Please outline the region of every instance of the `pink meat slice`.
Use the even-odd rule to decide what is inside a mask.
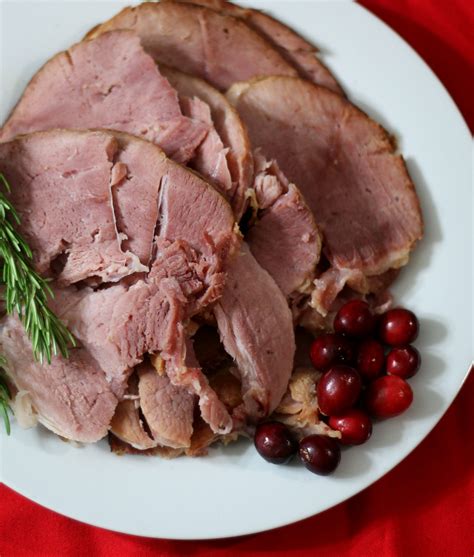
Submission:
[[[208,423],[214,433],[222,434],[226,434],[231,432],[234,426],[234,422],[225,405],[211,386],[207,378],[203,373],[201,368],[195,357],[191,339],[186,334],[183,327],[181,326],[177,328],[175,339],[178,347],[174,352],[172,357],[166,360],[165,365],[167,374],[173,384],[178,385],[197,395],[199,399],[198,403],[203,420]]]
[[[145,50],[158,62],[202,78],[221,91],[226,90],[232,83],[263,75],[298,75],[296,69],[265,39],[241,20],[202,6],[169,2],[152,3],[146,2],[134,7],[128,7],[109,20],[91,30],[87,37],[92,38],[111,30],[120,29],[131,29],[137,33]]]
[[[190,446],[193,429],[194,396],[184,389],[173,385],[167,375],[159,375],[154,367],[148,363],[144,363],[137,368],[139,380],[138,387],[141,408],[153,438],[157,444],[174,448],[186,448]]]
[[[307,291],[314,278],[321,251],[321,238],[312,213],[306,204],[299,190],[294,184],[290,184],[277,165],[276,161],[267,161],[259,152],[254,155],[255,165],[255,174],[254,189],[258,212],[257,221],[250,227],[246,240],[255,259],[272,277],[287,298],[295,298]]]
[[[211,266],[198,255],[185,241],[157,239],[157,253],[150,272],[145,279],[140,279],[130,286],[123,283],[98,290],[87,288],[76,290],[70,288],[66,290],[56,289],[52,307],[67,325],[76,337],[89,351],[98,362],[118,395],[123,395],[131,369],[142,361],[145,353],[159,353],[166,362],[170,362],[170,369],[183,367],[186,356],[185,348],[182,344],[184,322],[219,297],[224,287],[224,276],[215,265]],[[203,386],[208,381],[202,376]],[[177,371],[175,384],[179,378]]]
[[[117,179],[113,192],[114,208],[119,231],[127,237],[123,245],[140,256],[142,261],[148,263],[152,254],[153,242],[157,228],[160,237],[175,240],[183,239],[196,250],[212,258],[217,257],[224,261],[233,248],[236,238],[233,232],[233,216],[230,208],[223,198],[200,177],[166,157],[161,149],[149,142],[121,133],[113,132],[120,144],[120,150],[116,158],[116,166],[121,168],[121,179]]]
[[[0,324],[0,343],[1,351],[8,363],[8,375],[18,390],[27,391],[39,421],[49,429],[67,439],[86,443],[98,441],[106,435],[118,401],[98,364],[87,351],[81,348],[72,349],[67,360],[59,356],[52,358],[51,364],[38,362],[34,358],[30,343],[18,318],[11,316],[3,319]]]
[[[116,170],[115,159],[120,147],[112,135],[99,132],[52,131],[24,136],[0,145],[0,170],[11,185],[9,197],[21,219],[19,230],[32,248],[35,266],[40,273],[48,275],[56,260],[60,260],[62,268],[55,269],[58,281],[63,284],[71,284],[91,277],[107,282],[113,282],[133,273],[147,269],[132,252],[122,250],[122,237],[117,231],[112,204],[112,192]]]
[[[401,155],[397,154],[392,140],[384,129],[340,95],[300,79],[285,77],[271,77],[235,85],[227,94],[247,125],[252,142],[265,156],[276,159],[283,173],[299,187],[321,230],[324,238],[323,251],[330,264],[330,269],[318,277],[312,296],[312,304],[323,316],[345,284],[366,294],[372,287],[373,277],[405,265],[416,242],[423,236],[423,223],[418,197]]]
[[[119,226],[131,237],[140,239],[139,243],[149,250],[155,226],[159,235],[154,244],[156,253],[148,276],[130,285],[122,284],[95,291],[84,289],[78,292],[57,293],[57,311],[102,365],[117,393],[123,393],[131,369],[141,361],[145,352],[159,352],[165,360],[171,362],[168,373],[170,377],[174,370],[183,368],[186,355],[183,342],[183,323],[219,297],[224,286],[226,267],[238,244],[231,209],[222,197],[197,175],[167,159],[157,147],[147,142],[114,132],[122,146],[120,163],[130,169],[131,180],[124,179],[117,184],[115,191],[115,203]],[[172,381],[176,385],[183,384],[186,389],[194,388],[199,396],[204,418],[218,416],[219,422],[209,424],[217,431],[230,431],[232,424],[230,417],[210,387],[201,369],[194,369],[188,374],[174,373]],[[141,222],[130,232],[141,214],[137,201],[157,210],[150,210],[151,216],[144,230]],[[186,381],[191,375],[195,380],[190,384]]]
[[[110,430],[114,436],[138,450],[146,450],[151,449],[157,446],[157,442],[149,436],[145,428],[139,412],[138,391],[137,389],[136,399],[124,399],[119,402],[112,420]]]
[[[227,162],[227,155],[228,151],[225,147],[213,124],[209,106],[196,97],[181,97],[181,104],[184,114],[209,126],[209,131],[206,137],[196,151],[195,155],[188,165],[197,171],[203,176],[228,200],[231,198],[232,180]]]
[[[235,258],[230,269],[224,293],[213,308],[222,342],[226,350],[235,360],[242,385],[242,394],[246,415],[251,419],[257,419],[268,415],[277,407],[286,390],[293,366],[295,343],[292,316],[285,298],[271,276],[259,266],[244,242],[240,255]]]
[[[153,60],[141,47],[139,38],[129,31],[123,30],[104,34],[96,39],[81,42],[58,54],[45,64],[32,79],[10,117],[0,132],[0,141],[6,141],[17,135],[55,128],[106,128],[127,132],[160,145],[168,156],[179,162],[185,162],[191,158],[195,150],[207,134],[207,127],[201,123],[183,116],[176,92],[161,74]]]
[[[255,193],[255,201],[259,210],[257,222],[250,228],[247,239],[253,254],[261,266],[268,271],[287,297],[296,297],[311,284],[319,258],[321,245],[320,236],[311,211],[306,205],[302,196],[294,184],[290,184],[278,167],[275,161],[268,161],[259,153],[252,157],[248,135],[239,118],[235,119],[235,109],[229,110],[226,105],[231,105],[221,94],[199,79],[164,67],[163,72],[177,89],[180,95],[189,95],[184,98],[186,108],[184,112],[197,118],[201,109],[207,115],[206,105],[202,106],[201,98],[210,103],[214,107],[213,114],[218,122],[229,122],[233,125],[221,125],[209,134],[198,150],[197,156],[191,163],[201,174],[205,175],[226,197],[232,204],[231,197],[223,184],[225,180],[215,180],[215,169],[220,169],[224,144],[220,140],[217,131],[225,137],[237,138],[238,142],[233,141],[228,144],[237,144],[237,148],[230,147],[228,152],[245,153],[245,158],[238,157],[242,160],[254,161],[254,168],[245,174],[254,177],[254,181],[241,188],[238,196],[232,198],[238,200],[238,207],[245,208],[251,186]],[[230,128],[235,132],[232,136],[226,131]],[[224,120],[218,114],[229,114]],[[287,261],[288,265],[281,265],[281,261]]]
[[[170,82],[181,97],[196,98],[204,102],[209,108],[213,126],[226,151],[226,161],[232,182],[231,188],[220,189],[232,206],[236,220],[240,220],[248,204],[247,193],[252,184],[254,171],[253,166],[252,150],[246,129],[236,111],[223,94],[203,80],[196,77],[165,66],[160,66],[160,71]],[[217,139],[210,145],[215,148],[213,158],[219,157],[221,161],[222,150]],[[205,166],[201,163],[195,167],[208,178],[210,173],[205,170]],[[207,149],[206,155],[213,155]]]
[[[286,60],[296,68],[300,76],[337,93],[343,94],[342,88],[328,69],[317,56],[317,48],[280,21],[261,11],[240,6],[224,0],[170,0],[200,5],[213,9],[221,13],[239,18],[268,41],[282,56]]]
[[[215,301],[222,293],[227,265],[238,244],[238,237],[234,230],[234,220],[230,207],[218,193],[198,176],[166,158],[159,148],[148,142],[121,133],[101,132],[58,131],[35,134],[30,137],[85,138],[84,151],[95,147],[94,138],[113,140],[120,151],[113,171],[114,204],[117,209],[119,227],[131,234],[131,238],[139,241],[135,247],[144,245],[149,252],[153,248],[153,258],[150,273],[95,290],[86,286],[77,291],[74,287],[65,288],[53,283],[56,296],[50,306],[62,318],[103,371],[111,392],[119,399],[124,395],[128,378],[134,366],[142,362],[145,353],[156,352],[169,364],[169,370],[184,368],[187,356],[182,343],[184,325],[190,317]],[[210,424],[216,432],[229,432],[233,423],[224,406],[210,387],[200,369],[193,369],[192,373],[200,382],[185,383],[185,388],[199,395],[204,418],[217,416],[218,422]],[[141,195],[141,202],[157,208],[145,226],[132,227],[132,221],[137,215],[136,196]],[[174,373],[174,385],[180,386],[181,375]],[[126,180],[128,172],[133,179]],[[155,230],[159,235],[153,240]],[[148,173],[153,175],[141,180]],[[111,207],[111,198],[106,203]]]
[[[182,290],[175,284],[164,280],[160,287],[141,282],[134,285],[127,291],[121,290],[119,285],[102,291],[81,290],[75,298],[69,291],[63,298],[60,292],[55,292],[58,306],[66,299],[71,305],[63,311],[58,307],[57,312],[73,333],[97,360],[106,373],[114,391],[121,397],[125,390],[128,378],[134,366],[142,362],[145,353],[159,353],[165,363],[167,375],[173,384],[185,393],[194,393],[198,395],[202,416],[215,432],[228,433],[232,428],[232,421],[224,406],[210,386],[199,366],[187,366],[187,346],[183,323],[188,316],[185,299]]]
[[[239,242],[238,236],[234,228],[235,222],[229,205],[219,193],[195,174],[178,165],[171,165],[167,173],[161,180],[158,205],[159,209],[159,236],[172,241],[179,239],[183,240],[210,261],[223,264],[233,257]]]
[[[145,353],[149,351],[163,351],[172,355],[175,347],[174,337],[176,329],[183,318],[183,299],[179,290],[171,288],[163,288],[140,281],[128,288],[123,284],[97,291],[87,288],[75,292],[71,290],[55,290],[55,300],[51,305],[75,336],[96,360],[104,371],[108,380],[119,397],[123,395],[129,375],[134,367],[142,361]]]

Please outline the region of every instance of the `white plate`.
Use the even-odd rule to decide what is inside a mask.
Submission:
[[[40,428],[25,432],[14,426],[11,437],[0,435],[2,481],[29,498],[60,513],[91,524],[118,531],[147,536],[186,539],[213,538],[248,534],[284,525],[328,509],[370,485],[400,462],[432,429],[459,391],[472,356],[472,316],[471,139],[466,125],[449,95],[423,61],[391,30],[359,5],[339,2],[288,2],[258,3],[314,41],[353,100],[397,135],[422,201],[427,234],[395,287],[396,300],[414,309],[421,318],[422,331],[417,344],[423,356],[423,368],[411,382],[416,396],[412,408],[402,417],[376,425],[372,439],[364,446],[345,451],[338,471],[330,478],[314,476],[297,465],[277,467],[263,461],[247,441],[226,448],[212,450],[208,458],[165,460],[132,456],[119,458],[110,453],[106,441],[91,447],[75,448]],[[47,58],[81,38],[91,26],[115,13],[123,2],[106,3],[78,2],[4,2],[2,29],[1,120],[6,116],[31,75]]]

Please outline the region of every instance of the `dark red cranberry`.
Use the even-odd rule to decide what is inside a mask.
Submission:
[[[362,385],[360,376],[354,368],[344,365],[336,365],[329,369],[320,379],[317,386],[317,394],[319,407],[322,413],[328,415],[338,415],[343,413],[350,409],[357,400],[360,394]]]
[[[367,441],[370,437],[372,433],[372,423],[370,418],[367,413],[359,409],[355,408],[340,416],[331,416],[329,419],[329,426],[333,429],[339,431],[341,434],[340,442],[345,445],[359,445]]]
[[[407,382],[399,377],[391,375],[386,375],[378,378],[368,386],[365,396],[365,404],[366,408],[371,415],[378,418],[386,418],[395,416],[404,412],[411,404],[413,400],[413,393],[411,388]]]
[[[375,325],[375,318],[371,312],[368,303],[362,300],[351,300],[342,306],[337,313],[334,320],[334,329],[336,333],[345,334],[352,337],[359,338],[363,338],[370,335],[374,331]]]
[[[321,335],[314,340],[310,349],[310,357],[313,364],[316,369],[321,371],[325,371],[335,364],[352,364],[354,359],[354,349],[352,343],[346,338],[340,335],[327,333]]]
[[[338,443],[332,438],[321,435],[314,434],[302,439],[299,446],[299,455],[301,460],[307,469],[316,474],[323,475],[328,475],[336,469],[340,461],[341,453]]]
[[[371,339],[367,339],[359,345],[357,360],[357,369],[363,379],[372,380],[379,376],[383,369],[385,361],[385,355],[383,346],[378,341]]]
[[[417,318],[414,313],[406,309],[400,308],[394,308],[383,314],[380,318],[378,327],[379,331],[379,336],[382,342],[391,346],[403,346],[411,343],[417,338],[419,331],[419,323]]]
[[[261,424],[257,427],[254,439],[255,446],[259,454],[267,461],[276,464],[283,464],[289,461],[293,455],[298,451],[298,444],[289,430],[286,426],[278,422],[269,422]]]
[[[410,344],[409,346],[393,348],[387,355],[386,367],[386,371],[388,374],[397,376],[406,379],[415,375],[419,368],[421,363],[421,357],[418,350]]]

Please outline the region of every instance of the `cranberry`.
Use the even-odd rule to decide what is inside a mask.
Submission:
[[[410,345],[403,347],[393,348],[387,356],[386,371],[388,374],[397,376],[406,379],[415,375],[419,368],[421,363],[421,357],[418,350]]]
[[[335,365],[322,376],[317,385],[317,394],[319,407],[322,413],[328,415],[335,415],[342,414],[354,405],[360,394],[362,385],[360,376],[354,368],[344,365]]]
[[[375,417],[380,418],[386,418],[395,416],[404,412],[411,404],[413,400],[413,393],[411,388],[407,382],[401,378],[396,376],[389,375],[380,377],[370,384],[366,392],[365,403],[368,412]]]
[[[375,318],[371,312],[368,303],[362,300],[351,300],[342,306],[337,313],[334,320],[334,329],[337,333],[346,334],[351,337],[362,338],[370,335],[373,331],[375,327]]]
[[[341,436],[340,442],[345,445],[359,445],[367,441],[370,437],[372,433],[372,423],[367,413],[359,409],[352,409],[340,416],[331,416],[329,419],[329,425],[331,428],[340,432]]]
[[[379,335],[381,340],[386,344],[393,346],[403,346],[411,343],[417,338],[419,330],[419,323],[417,318],[414,313],[406,309],[400,308],[395,308],[388,311],[381,316],[379,323]]]
[[[282,464],[288,462],[298,449],[297,443],[288,428],[282,424],[277,422],[270,422],[261,424],[257,427],[254,439],[255,446],[259,454],[267,461],[276,464]]]
[[[299,446],[299,454],[300,458],[307,469],[314,473],[322,475],[327,475],[334,471],[340,462],[341,454],[340,448],[337,442],[332,438],[321,435],[314,434],[302,439]]]
[[[323,334],[316,338],[313,342],[310,349],[310,357],[314,367],[318,370],[325,371],[335,364],[341,363],[352,364],[354,357],[354,350],[352,344],[348,339],[336,334]]]
[[[371,339],[367,339],[360,344],[359,347],[357,359],[357,369],[363,379],[371,380],[376,378],[382,371],[385,361],[385,355],[383,346],[375,340]]]

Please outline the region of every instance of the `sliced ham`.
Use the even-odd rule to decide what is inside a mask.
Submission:
[[[227,261],[233,254],[239,241],[237,232],[234,228],[234,220],[230,207],[221,195],[195,174],[178,165],[171,164],[162,178],[158,201],[159,213],[159,236],[172,241],[179,239],[186,241],[191,247],[212,261],[217,254],[218,260]]]
[[[224,435],[230,433],[233,428],[233,421],[225,405],[213,388],[210,386],[208,378],[203,374],[200,366],[196,359],[193,351],[192,342],[186,335],[183,328],[181,326],[176,333],[176,342],[180,349],[176,350],[173,357],[166,362],[166,372],[173,384],[187,389],[188,391],[193,392],[198,396],[201,415],[204,421],[209,424],[213,432]]]
[[[72,167],[82,171],[97,151],[111,144],[116,149],[115,158],[114,200],[119,230],[126,231],[133,249],[143,254],[153,252],[150,271],[114,285],[104,285],[101,289],[65,287],[57,283],[52,285],[56,295],[51,304],[54,311],[62,318],[104,371],[112,392],[119,398],[123,397],[132,368],[140,363],[147,352],[159,352],[169,368],[169,377],[174,384],[199,395],[203,416],[217,433],[229,433],[233,422],[198,366],[185,375],[186,353],[184,326],[188,319],[214,302],[221,294],[224,286],[226,269],[239,241],[230,206],[213,188],[194,173],[168,159],[158,147],[141,139],[117,132],[51,131],[24,137],[12,143],[22,145],[31,141],[36,150],[20,152],[15,169],[22,165],[23,158],[28,162],[36,152],[38,169],[54,162],[54,151],[60,160],[73,160],[55,146],[70,142],[73,155],[81,148],[82,157],[89,157]],[[91,189],[76,187],[79,206],[71,205],[69,218],[78,220],[77,231],[82,232],[81,219],[88,223],[87,203]],[[112,215],[112,201],[110,196],[93,198],[97,207],[105,206]],[[157,210],[140,219],[139,202]],[[59,227],[57,214],[51,226],[58,226],[60,237],[67,228],[66,215]],[[30,198],[25,196],[24,214],[33,214]],[[38,211],[39,233],[43,231],[45,213]],[[61,191],[63,197],[75,199],[69,191]],[[44,230],[46,241],[53,235]],[[84,190],[86,198],[82,206],[81,194]],[[7,149],[11,144],[1,144],[0,149]],[[45,142],[38,149],[37,138]],[[26,187],[33,180],[28,173]],[[12,179],[12,187],[18,187],[18,182]],[[93,225],[100,228],[100,219]]]
[[[75,292],[71,289],[65,291],[55,290],[55,299],[51,304],[54,310],[84,347],[88,350],[101,366],[117,395],[121,397],[133,367],[142,361],[145,353],[152,351],[162,351],[171,356],[176,348],[175,337],[176,330],[184,316],[182,293],[176,285],[160,288],[161,286],[140,281],[128,288],[123,284],[95,291],[87,287]]]
[[[186,448],[190,446],[193,427],[194,397],[187,390],[173,385],[166,374],[159,375],[156,370],[150,363],[143,363],[138,369],[139,382],[138,386],[141,408],[153,438],[160,445],[175,448]]]
[[[254,257],[263,268],[271,275],[286,297],[295,299],[307,291],[314,277],[321,250],[321,238],[312,213],[306,204],[299,190],[294,184],[290,184],[277,165],[276,161],[267,161],[260,153],[256,153],[254,158],[255,162],[255,179],[254,184],[255,198],[258,209],[258,219],[249,229],[246,239]]]
[[[120,150],[116,159],[122,170],[122,176],[113,189],[114,206],[119,232],[127,236],[125,245],[144,260],[149,261],[157,228],[160,237],[171,240],[184,240],[194,249],[210,258],[225,261],[234,248],[237,238],[232,229],[234,218],[229,206],[221,196],[203,180],[194,173],[166,157],[161,149],[149,142],[122,133],[112,132],[119,142]]]
[[[115,413],[111,422],[111,433],[123,442],[140,451],[145,451],[155,447],[159,444],[146,432],[140,416],[138,400],[132,400],[126,399],[119,402],[116,409]]]
[[[0,132],[0,141],[6,141],[19,134],[55,128],[107,128],[127,132],[160,145],[168,156],[179,162],[184,162],[190,159],[207,133],[207,127],[200,122],[193,121],[182,114],[176,92],[161,74],[153,60],[141,47],[139,38],[129,31],[124,30],[105,34],[94,40],[83,41],[58,54],[45,64],[32,79],[10,117]]]
[[[211,8],[223,14],[230,15],[242,19],[250,27],[256,31],[270,43],[282,56],[286,60],[296,68],[300,76],[340,94],[344,94],[341,87],[329,70],[317,57],[317,48],[284,24],[262,11],[239,6],[224,0],[167,0],[167,1],[191,3]]]
[[[319,258],[321,243],[320,236],[312,213],[294,184],[290,184],[278,167],[275,161],[268,161],[259,153],[252,155],[247,133],[235,111],[225,97],[200,79],[163,67],[163,73],[177,89],[180,95],[186,95],[186,105],[190,107],[192,101],[203,99],[212,107],[212,116],[218,124],[215,131],[219,133],[217,137],[210,133],[198,150],[198,160],[191,162],[197,170],[206,176],[232,202],[238,199],[238,206],[234,205],[234,213],[242,213],[237,208],[243,209],[252,187],[255,193],[254,199],[259,210],[257,222],[251,226],[246,239],[254,256],[262,267],[268,271],[287,297],[296,297],[311,284]],[[219,140],[220,135],[226,138],[229,151],[226,155],[242,153],[234,159],[241,162],[236,169],[246,169],[245,173],[249,178],[254,177],[252,183],[246,180],[241,186],[236,197],[230,198],[220,182],[213,179],[213,168],[219,168],[219,163],[222,159],[223,144]],[[254,160],[254,166],[251,171],[244,162]],[[288,265],[281,265],[281,261],[287,261]],[[199,107],[195,106],[194,118]],[[230,164],[228,168],[236,168]]]
[[[195,313],[214,301],[222,293],[223,285],[220,273],[200,262],[193,250],[182,241],[162,241],[158,242],[158,253],[148,277],[129,286],[122,284],[95,291],[87,288],[76,291],[56,291],[53,308],[77,338],[89,351],[100,364],[117,395],[122,396],[133,367],[142,362],[146,353],[159,353],[165,364],[168,377],[175,386],[197,394],[203,418],[208,422],[213,430],[220,433],[228,433],[232,427],[232,421],[224,406],[210,387],[199,366],[187,363],[189,348],[186,344],[183,324]]]
[[[292,317],[286,299],[270,275],[258,265],[247,246],[243,244],[240,255],[234,259],[229,271],[224,293],[213,308],[215,314],[221,339],[226,350],[236,362],[237,370],[242,386],[242,396],[246,415],[251,419],[257,419],[268,415],[276,408],[285,392],[292,369],[295,344]]]
[[[393,141],[384,129],[340,95],[300,79],[285,77],[271,77],[235,85],[227,95],[247,125],[252,142],[267,157],[275,158],[285,175],[299,187],[312,211],[324,237],[323,251],[330,264],[330,269],[318,277],[312,296],[312,305],[324,316],[337,294],[346,284],[363,293],[369,292],[376,284],[374,277],[405,265],[416,242],[422,237],[423,227],[419,201],[402,157],[396,153]]]
[[[202,101],[195,109],[204,113],[202,117],[208,125],[212,124],[213,128],[198,149],[195,158],[191,161],[191,165],[218,187],[232,206],[236,219],[239,221],[247,206],[247,193],[252,184],[254,170],[253,166],[252,153],[247,131],[235,109],[223,95],[213,87],[201,79],[165,66],[161,66],[160,70],[178,92],[181,98],[187,98],[187,105],[192,100]],[[227,170],[230,175],[231,183],[229,184]],[[209,106],[210,114],[206,113]]]
[[[40,273],[50,275],[53,270],[61,284],[71,284],[91,277],[106,282],[113,282],[133,273],[147,269],[132,252],[122,249],[122,237],[117,231],[112,204],[112,192],[117,166],[114,161],[120,149],[117,140],[109,134],[97,132],[85,133],[70,131],[53,131],[24,136],[0,145],[0,170],[11,185],[11,192],[9,196],[21,219],[19,230],[32,248],[35,266]]]
[[[297,70],[265,39],[241,20],[202,6],[169,2],[152,3],[146,2],[134,7],[128,7],[109,20],[91,30],[87,37],[92,38],[111,30],[120,29],[131,29],[137,33],[145,50],[158,62],[204,79],[222,92],[235,82],[263,75],[298,75]]]
[[[197,98],[182,97],[181,105],[185,114],[208,125],[210,129],[205,139],[198,148],[189,166],[196,170],[220,191],[227,200],[229,200],[232,181],[226,158],[228,150],[224,146],[221,139],[213,125],[209,106]]]
[[[135,449],[142,451],[151,449],[157,446],[158,443],[152,438],[146,429],[140,412],[140,408],[138,392],[138,377],[134,373],[129,380],[126,396],[118,404],[112,420],[110,430],[113,435],[122,441],[128,444]]]
[[[51,364],[38,362],[34,358],[30,343],[18,318],[10,316],[3,319],[0,324],[0,348],[7,361],[8,375],[18,390],[26,392],[39,421],[49,429],[64,438],[85,443],[96,442],[106,435],[118,401],[98,364],[87,351],[81,348],[72,349],[67,360],[59,356],[52,357]]]
[[[233,231],[233,215],[225,200],[200,178],[167,158],[159,148],[149,142],[118,132],[49,131],[22,137],[0,146],[0,169],[12,186],[11,199],[21,218],[20,230],[32,247],[38,271],[49,274],[51,265],[60,284],[70,284],[92,277],[108,282],[116,281],[125,276],[148,269],[157,224],[161,223],[160,236],[174,240],[183,239],[207,257],[209,261],[224,261],[234,248],[237,238]],[[183,206],[188,212],[183,216]],[[87,177],[87,189],[83,186]]]

